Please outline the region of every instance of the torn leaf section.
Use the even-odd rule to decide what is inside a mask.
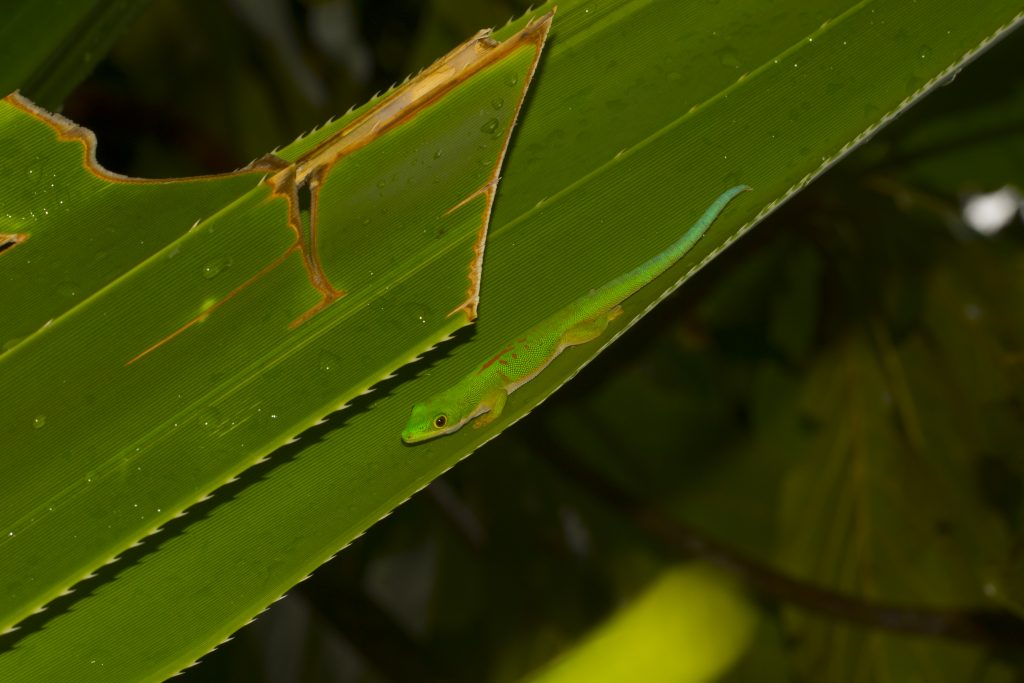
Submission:
[[[300,251],[310,284],[319,294],[320,301],[289,324],[293,330],[351,291],[368,284],[384,266],[371,258],[384,252],[380,241],[385,238],[396,243],[398,252],[412,253],[407,245],[422,244],[425,235],[434,234],[467,251],[467,283],[449,315],[461,311],[472,321],[476,312],[486,234],[502,161],[522,102],[534,72],[552,20],[551,12],[500,44],[492,38],[489,30],[480,32],[371,107],[310,147],[305,139],[291,147],[306,150],[295,158],[286,150],[260,158],[248,169],[266,171],[275,196],[283,198],[291,205],[289,225],[296,237],[292,249]],[[348,261],[352,253],[371,251],[361,262],[372,267],[353,272]],[[301,192],[309,192],[309,222],[304,222],[299,211]],[[458,246],[467,233],[474,240],[470,246]],[[365,159],[378,170],[367,172]],[[473,207],[457,216],[455,209]],[[344,290],[333,283],[345,281]],[[333,270],[322,264],[333,261]]]
[[[15,339],[26,340],[138,265],[188,233],[191,228],[237,200],[258,185],[264,172],[249,170],[214,177],[158,180],[130,179],[103,169],[96,161],[96,141],[91,131],[61,116],[47,112],[15,93],[0,99],[0,176],[3,180],[3,201],[0,223],[0,265],[0,301],[6,302],[0,320],[0,347]],[[25,298],[26,283],[35,283],[32,298]]]
[[[346,294],[333,286],[325,274],[321,265],[317,241],[318,189],[324,172],[318,171],[310,176],[305,187],[299,187],[296,181],[295,166],[290,166],[267,180],[273,189],[274,195],[288,201],[288,223],[295,235],[296,241],[288,251],[295,251],[300,255],[310,283],[320,296],[319,302],[294,319],[289,325],[289,329],[294,329]],[[310,196],[308,221],[303,221],[300,209],[299,191],[309,192]]]
[[[530,67],[523,75],[522,93],[527,87],[550,27],[554,12],[550,12],[535,21],[531,21],[523,30],[500,43],[491,38],[491,30],[483,30],[422,71],[413,79],[397,88],[376,105],[297,160],[297,180],[300,185],[318,169],[330,167],[341,158],[366,145],[441,100],[448,93],[462,84],[478,77],[492,66],[523,49],[533,54]]]
[[[441,282],[424,296],[449,315],[463,312],[467,321],[476,317],[484,249],[502,161],[553,17],[550,13],[500,44],[481,32],[295,162],[296,182],[308,178],[312,201],[309,245],[315,245],[316,259],[326,283],[341,283],[349,293],[379,286],[379,274],[396,266],[406,273],[425,266],[418,248],[439,241],[441,248],[429,250],[435,255],[456,250],[465,264],[466,279],[460,282]]]
[[[514,124],[552,21],[550,13],[500,44],[482,31],[291,163],[287,151],[262,157],[248,166],[247,172],[262,172],[274,198],[284,200],[293,243],[252,275],[242,285],[127,359],[130,366],[201,322],[296,253],[319,300],[292,320],[287,329],[296,329],[351,291],[373,295],[373,280],[396,263],[394,254],[410,254],[404,271],[422,266],[413,246],[427,247],[429,237],[445,240],[443,248],[464,250],[468,282],[460,284],[454,297],[441,285],[428,296],[452,314],[462,311],[467,321],[475,319],[486,235],[500,170]],[[300,210],[302,192],[309,192],[309,212],[305,217]]]

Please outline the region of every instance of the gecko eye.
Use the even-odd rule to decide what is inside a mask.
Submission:
[[[439,429],[444,428],[447,423],[447,416],[443,415],[439,415],[435,418],[433,423],[435,427]]]

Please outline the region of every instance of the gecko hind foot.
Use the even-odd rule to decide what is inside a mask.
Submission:
[[[624,312],[620,305],[616,305],[593,319],[584,321],[570,328],[562,334],[562,346],[572,346],[586,343],[600,336],[606,329],[610,321],[620,316]]]

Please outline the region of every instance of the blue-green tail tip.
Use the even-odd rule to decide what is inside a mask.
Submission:
[[[704,218],[709,221],[714,219],[737,195],[744,192],[751,191],[751,187],[745,184],[741,184],[730,188],[722,193],[708,208],[704,214]]]

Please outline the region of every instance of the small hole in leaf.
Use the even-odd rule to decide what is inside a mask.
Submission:
[[[0,234],[0,254],[23,242],[28,239],[28,234]]]

